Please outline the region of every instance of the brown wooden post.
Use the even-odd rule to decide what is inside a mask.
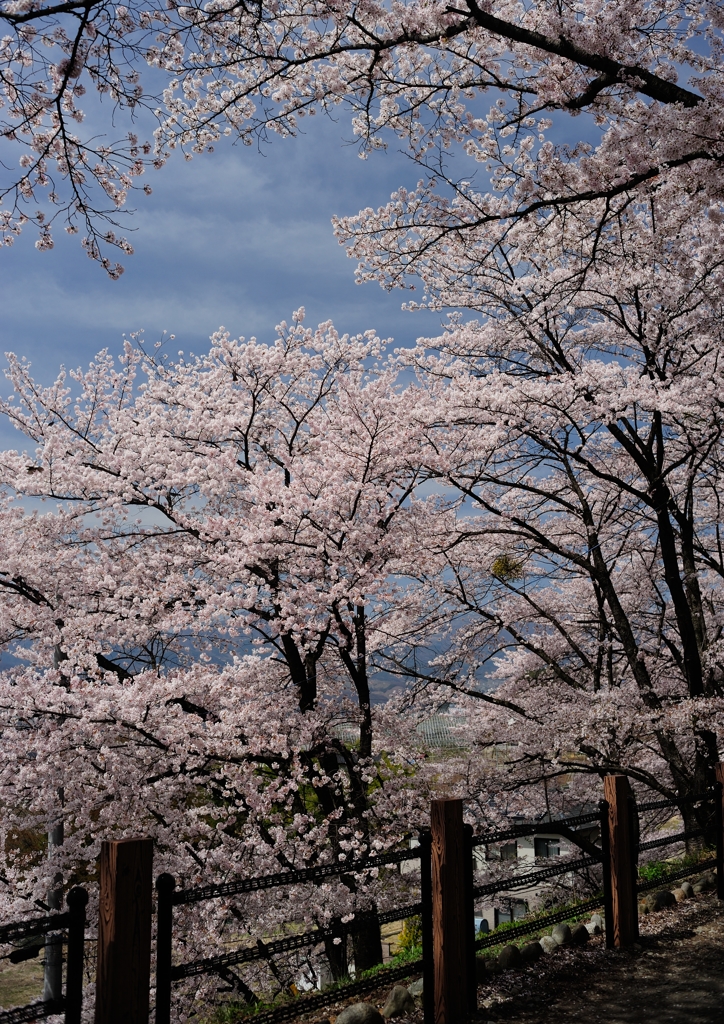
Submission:
[[[153,839],[127,839],[102,843],[101,851],[95,1024],[148,1024],[151,938]]]
[[[466,861],[467,844],[464,836],[462,800],[432,800],[431,812],[432,852],[432,880],[435,1024],[461,1024],[469,1017],[468,954],[468,940],[467,927],[469,914],[467,906]]]
[[[610,866],[612,916],[613,920],[613,946],[624,947],[633,944],[638,937],[638,909],[634,867],[636,850],[631,806],[632,792],[627,778],[622,775],[612,775],[604,777],[604,794],[609,807]]]
[[[715,826],[717,873],[717,895],[720,900],[724,898],[724,764],[720,762],[715,767],[714,805],[715,815]]]

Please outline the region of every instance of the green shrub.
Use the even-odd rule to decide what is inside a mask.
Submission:
[[[398,943],[398,951],[401,953],[416,949],[422,945],[422,920],[421,916],[414,916],[404,920],[402,929],[399,936]]]

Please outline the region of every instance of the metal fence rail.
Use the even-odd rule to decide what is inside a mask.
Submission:
[[[707,831],[703,829],[692,830],[684,831],[657,839],[646,841],[638,844],[638,850],[641,851],[662,847],[706,835]]]
[[[679,808],[675,800],[665,799],[664,800],[656,801],[640,804],[636,807],[639,813],[647,811],[669,808]]]
[[[310,868],[297,869],[215,885],[209,885],[174,891],[171,902],[174,906],[191,904],[213,898],[225,897],[267,889],[289,884],[297,884],[321,880],[339,875],[359,873],[379,867],[392,865],[420,858],[419,849],[396,851],[357,861],[342,862]]]
[[[23,1024],[27,1021],[36,1021],[43,1020],[47,1017],[51,1017],[55,1014],[61,1014],[66,1008],[66,999],[50,999],[45,1002],[32,1002],[28,1007],[18,1007],[14,1010],[6,1010],[0,1014],[0,1024]]]
[[[0,945],[12,943],[30,937],[43,935],[49,932],[64,929],[70,924],[70,912],[65,912],[12,923],[0,927]]]
[[[88,893],[83,887],[73,887],[66,898],[70,910],[64,913],[48,915],[20,922],[11,923],[0,928],[0,944],[9,944],[26,938],[53,934],[59,942],[58,932],[67,929],[66,988],[63,998],[38,1002],[0,1012],[0,1024],[22,1024],[65,1012],[65,1024],[80,1024],[82,1011],[84,942]]]
[[[531,885],[553,877],[600,863],[600,861],[592,857],[583,857],[556,865],[523,875],[510,877],[494,882],[483,884],[474,888],[473,893],[474,898],[481,896]]]
[[[65,999],[52,1001],[38,1002],[26,1006],[8,1010],[0,1013],[0,1024],[23,1024],[45,1018],[63,1012],[66,1007]]]
[[[353,920],[328,929],[319,929],[269,942],[258,940],[256,946],[237,950],[211,957],[173,966],[171,970],[171,980],[175,981],[243,963],[251,962],[278,954],[317,945],[327,939],[332,939],[361,931],[373,920],[380,924],[412,917],[422,912],[422,903],[418,902],[407,906],[373,915],[365,913],[360,914]]]
[[[524,822],[509,829],[492,831],[488,833],[484,833],[473,837],[472,842],[473,847],[491,844],[496,844],[511,839],[543,833],[556,834],[556,826],[569,829],[579,825],[597,823],[600,819],[600,812],[596,811],[563,819],[559,819],[552,821],[532,821]]]
[[[393,982],[405,979],[423,971],[423,960],[421,959],[393,968],[382,969],[369,978],[332,988],[317,995],[299,997],[293,1002],[274,1009],[253,1014],[249,1021],[255,1024],[280,1024],[329,1005],[335,1001],[355,995],[361,995]]]
[[[674,872],[668,874],[664,877],[641,883],[637,887],[637,892],[639,893],[658,888],[665,889],[669,882],[682,879],[692,875],[697,874],[716,866],[717,862],[716,858],[710,858],[693,866],[689,866]]]

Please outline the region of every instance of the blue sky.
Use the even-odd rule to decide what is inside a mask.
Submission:
[[[162,170],[148,172],[145,179],[154,189],[151,197],[138,196],[128,236],[137,252],[125,260],[126,273],[116,282],[84,254],[78,240],[58,231],[54,250],[43,254],[34,248],[35,235],[29,230],[10,248],[0,249],[0,301],[3,310],[0,352],[13,351],[32,360],[35,377],[48,384],[60,365],[83,366],[103,347],[119,352],[123,335],[143,328],[149,341],[158,340],[163,329],[175,335],[178,350],[201,352],[211,333],[222,325],[237,335],[272,339],[275,325],[302,304],[307,308],[307,324],[331,318],[341,330],[355,332],[371,328],[401,344],[410,344],[418,335],[438,333],[442,315],[402,313],[403,292],[385,293],[375,284],[354,284],[354,264],[333,236],[330,217],[384,203],[397,185],[415,185],[418,175],[410,160],[394,149],[361,161],[354,146],[343,142],[352,136],[349,122],[318,117],[304,123],[304,134],[295,139],[276,139],[262,148],[224,145],[217,152],[186,162],[178,155]],[[14,447],[23,446],[18,434],[0,421],[0,445]]]

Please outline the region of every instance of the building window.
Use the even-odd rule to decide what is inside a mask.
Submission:
[[[534,841],[535,845],[535,858],[550,858],[560,856],[560,840],[557,838],[546,838],[536,837]]]
[[[501,924],[521,920],[525,918],[528,912],[528,907],[526,902],[522,900],[510,900],[507,906],[494,910],[494,923],[496,928]]]
[[[502,845],[500,849],[500,854],[501,860],[506,861],[517,859],[517,842],[513,841],[513,842]]]

